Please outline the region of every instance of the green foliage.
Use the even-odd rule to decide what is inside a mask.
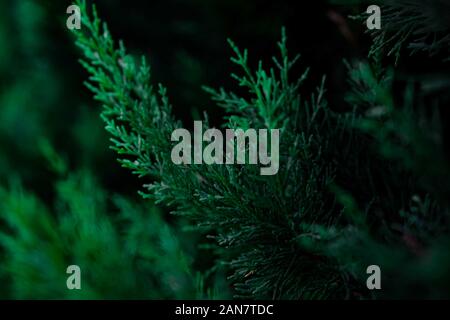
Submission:
[[[206,91],[210,93],[214,101],[220,106],[224,108],[229,116],[229,124],[231,127],[248,128],[285,128],[287,124],[287,120],[288,114],[292,113],[299,103],[298,99],[297,92],[302,82],[306,79],[308,71],[307,70],[299,80],[295,83],[290,83],[288,74],[290,70],[299,58],[299,56],[295,57],[291,62],[288,58],[288,54],[286,46],[286,35],[283,29],[282,41],[278,44],[281,52],[281,62],[274,58],[276,69],[270,69],[267,73],[263,68],[263,64],[260,60],[257,71],[254,75],[248,64],[248,54],[247,49],[242,53],[236,45],[229,39],[229,42],[236,56],[230,60],[243,69],[244,75],[240,76],[232,73],[232,77],[237,80],[240,86],[246,88],[251,96],[250,98],[240,97],[233,93],[227,93],[223,88],[219,91],[205,87]],[[279,73],[277,78],[275,72]]]
[[[281,128],[281,161],[278,175],[261,178],[257,166],[174,166],[170,159],[172,129],[182,127],[176,116],[200,95],[191,89],[212,74],[221,74],[217,58],[223,33],[234,34],[233,28],[245,30],[237,38],[260,40],[259,36],[273,37],[273,27],[287,16],[267,20],[259,9],[272,18],[274,13],[257,2],[227,1],[211,3],[203,0],[208,28],[201,21],[175,20],[166,24],[167,15],[176,15],[166,3],[152,7],[159,17],[146,22],[150,33],[141,30],[138,37],[160,41],[152,44],[152,74],[145,59],[138,60],[128,53],[122,43],[116,44],[95,13],[75,35],[84,55],[83,64],[90,73],[89,87],[103,106],[102,117],[121,163],[145,180],[142,195],[150,200],[143,203],[130,196],[118,195],[117,186],[126,192],[134,191],[116,168],[99,161],[107,155],[105,135],[95,109],[81,103],[75,65],[70,65],[72,47],[63,43],[64,9],[48,2],[28,0],[0,4],[0,256],[1,298],[203,298],[228,297],[228,286],[232,284],[234,296],[277,299],[350,298],[449,298],[449,209],[448,114],[450,78],[446,73],[449,45],[449,0],[417,1],[375,1],[382,6],[382,30],[373,32],[374,40],[368,60],[348,62],[347,110],[343,112],[325,91],[345,79],[330,74],[311,95],[311,76],[318,78],[316,67],[297,74],[297,57],[289,58],[285,31],[278,48],[280,52],[272,64],[255,61],[231,41],[237,86],[234,90],[205,88],[213,100],[226,114],[222,126],[236,128]],[[369,292],[365,289],[366,267],[377,263],[382,269],[382,291]],[[65,270],[70,263],[82,266],[82,291],[67,291]],[[223,11],[233,2],[246,23],[235,26],[236,15],[226,24]],[[373,1],[339,1],[353,13],[362,11]],[[154,75],[167,80],[175,106],[172,110],[165,87],[151,84]],[[178,43],[195,33],[196,55]],[[179,217],[167,216],[152,206],[154,201],[165,206]],[[312,41],[302,33],[295,44],[308,49]],[[400,64],[389,66],[387,56],[392,54]],[[413,61],[402,53],[405,48],[416,54]],[[229,276],[227,284],[220,278],[223,266]],[[421,62],[434,68],[418,71]],[[108,8],[119,8],[116,2],[108,0]],[[355,45],[365,45],[354,32]],[[258,18],[248,18],[258,7]],[[166,51],[174,56],[160,61]],[[135,27],[144,24],[133,16]],[[56,153],[49,140],[58,144]],[[83,18],[89,17],[83,4]],[[159,55],[154,48],[165,47]],[[50,162],[43,166],[42,155]],[[52,189],[54,175],[58,180]]]
[[[399,161],[402,168],[413,172],[420,179],[420,183],[436,196],[440,196],[443,201],[450,190],[450,186],[446,183],[450,170],[446,156],[443,132],[439,107],[439,97],[435,96],[430,100],[424,92],[418,93],[412,81],[406,85],[401,101],[395,103],[393,90],[394,72],[390,69],[386,71],[381,68],[379,63],[360,63],[354,67],[350,67],[350,83],[352,90],[348,95],[348,102],[358,108],[358,112],[364,115],[358,122],[358,127],[372,136],[376,140],[380,153],[386,158]]]
[[[444,54],[444,59],[448,61],[450,52],[450,35],[448,31],[450,27],[450,1],[446,0],[429,0],[424,10],[423,1],[417,0],[386,0],[382,10],[382,16],[383,26],[381,30],[376,32],[374,43],[370,53],[372,55],[377,53],[381,50],[385,50],[388,55],[394,54],[398,62],[402,47],[406,46],[410,49],[412,53],[423,51],[431,55],[435,55],[439,53]]]
[[[204,165],[176,166],[170,160],[170,133],[181,124],[173,117],[164,86],[156,91],[150,83],[150,71],[143,57],[140,64],[127,54],[122,43],[116,48],[106,25],[101,23],[94,8],[92,16],[88,15],[86,4],[82,0],[83,29],[76,32],[77,43],[85,55],[82,63],[90,74],[88,86],[103,105],[102,117],[110,134],[113,147],[121,157],[121,164],[147,180],[144,196],[166,205],[179,215],[189,217],[197,230],[206,230],[217,243],[220,262],[228,267],[237,297],[288,299],[398,297],[409,296],[413,287],[417,297],[448,297],[448,266],[450,262],[443,248],[448,244],[448,189],[435,181],[449,173],[436,123],[421,114],[412,89],[406,89],[402,108],[393,93],[394,72],[381,66],[382,52],[396,39],[402,44],[411,36],[416,48],[425,48],[423,41],[436,29],[430,30],[417,23],[418,13],[413,2],[405,2],[399,14],[393,11],[387,11],[386,32],[399,32],[392,38],[386,38],[386,34],[379,35],[372,52],[376,62],[349,65],[351,92],[347,95],[351,111],[338,113],[330,109],[326,99],[325,78],[315,93],[305,99],[299,93],[302,84],[307,78],[307,71],[292,82],[290,72],[297,58],[291,60],[288,55],[284,31],[279,46],[281,57],[274,60],[274,67],[268,69],[260,62],[255,73],[249,66],[248,51],[241,51],[230,41],[234,54],[232,61],[241,68],[243,75],[233,75],[241,89],[239,94],[220,89],[206,88],[216,103],[225,109],[228,127],[281,128],[280,171],[276,176],[259,176],[256,166],[246,165],[208,166]],[[365,290],[366,267],[372,264],[380,265],[383,272],[383,291],[374,295]],[[445,48],[445,37],[426,47],[431,51]],[[409,13],[415,13],[400,26],[400,18]],[[396,44],[391,52],[399,52]]]
[[[300,271],[291,267],[299,263],[311,264],[318,258],[300,255],[295,243],[298,236],[298,226],[293,222],[304,217],[316,220],[330,221],[329,208],[323,208],[323,219],[311,206],[313,200],[302,209],[296,206],[305,187],[324,189],[330,174],[326,165],[310,172],[301,167],[313,164],[302,163],[292,157],[291,162],[283,172],[272,178],[262,178],[257,175],[254,166],[200,166],[186,167],[173,165],[170,160],[170,133],[178,124],[172,119],[164,89],[160,88],[160,97],[154,94],[148,82],[148,70],[143,63],[138,69],[126,55],[122,44],[119,50],[114,50],[106,26],[100,29],[100,22],[94,10],[93,21],[83,20],[90,37],[77,31],[78,42],[86,57],[92,59],[91,64],[83,63],[91,74],[90,80],[98,84],[89,86],[104,105],[102,116],[113,136],[113,144],[118,152],[132,157],[120,161],[127,167],[142,176],[150,174],[160,180],[145,186],[153,199],[176,207],[175,213],[191,217],[199,227],[214,231],[216,242],[227,249],[225,254],[231,256],[226,261],[234,271],[232,279],[240,293],[245,296],[283,298],[298,298],[305,294],[313,297],[317,294],[311,287],[329,281],[331,289],[338,290],[339,272],[327,261]],[[242,66],[245,73],[244,77],[235,76],[241,85],[248,87],[251,95],[248,101],[223,91],[213,97],[228,110],[237,112],[229,120],[241,124],[247,119],[260,122],[243,124],[261,126],[280,125],[294,129],[300,124],[287,119],[309,122],[312,131],[303,133],[282,131],[284,144],[308,161],[315,158],[318,154],[308,153],[308,149],[321,149],[309,134],[317,131],[321,121],[318,115],[325,106],[322,86],[310,104],[305,103],[301,112],[297,90],[304,77],[292,84],[288,80],[288,72],[292,64],[288,59],[284,36],[280,46],[282,56],[280,62],[276,62],[280,78],[275,78],[275,70],[266,72],[261,67],[254,77],[246,64],[246,53],[241,54],[235,46],[236,58],[234,62]],[[324,268],[324,273],[316,278],[303,275]],[[86,6],[81,3],[83,16],[87,17]],[[259,117],[249,118],[248,113],[257,113]],[[310,181],[310,185],[297,183],[301,180]],[[118,121],[124,121],[128,127],[117,125]],[[281,290],[288,284],[292,291]],[[283,161],[288,160],[288,154],[282,154]],[[321,204],[317,201],[315,205],[320,211]],[[275,266],[280,272],[272,273]]]
[[[383,291],[374,296],[385,298],[404,298],[412,295],[408,290],[414,292],[414,296],[429,298],[448,298],[448,270],[450,261],[444,253],[450,239],[448,226],[450,215],[448,199],[449,190],[447,180],[450,169],[444,151],[443,134],[435,110],[424,112],[425,104],[423,97],[414,93],[411,85],[406,86],[402,104],[395,102],[393,89],[394,73],[392,69],[386,70],[381,67],[378,60],[372,63],[362,62],[349,67],[349,81],[352,89],[347,98],[358,116],[354,124],[356,128],[368,135],[373,148],[387,165],[384,172],[378,174],[395,176],[394,180],[385,180],[387,195],[376,194],[369,204],[370,210],[365,212],[370,228],[332,228],[325,233],[326,244],[319,249],[333,256],[359,281],[364,282],[366,275],[359,273],[364,267],[376,262],[382,267],[384,283]],[[339,201],[348,209],[361,213],[361,209],[355,207],[354,196],[340,189],[335,189]],[[380,201],[385,202],[390,201],[388,207],[380,209]]]
[[[195,237],[190,233],[183,232],[178,226],[171,226],[161,218],[161,213],[154,207],[133,202],[121,196],[109,197],[88,171],[81,171],[55,183],[57,198],[53,211],[44,205],[35,195],[24,190],[20,183],[15,183],[8,189],[0,188],[0,220],[6,223],[0,232],[0,247],[3,253],[0,275],[5,279],[1,295],[7,298],[76,299],[121,299],[192,298],[212,297],[220,296],[214,288],[208,292],[203,283],[205,278],[191,269],[194,257]],[[68,290],[66,286],[66,268],[72,264],[80,265],[82,275],[82,290]]]

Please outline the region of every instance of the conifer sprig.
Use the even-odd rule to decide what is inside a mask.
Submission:
[[[132,59],[126,55],[122,45],[115,51],[105,25],[102,30],[95,9],[90,23],[85,3],[81,1],[82,15],[85,20],[87,33],[77,32],[78,43],[88,61],[82,63],[91,74],[89,87],[104,105],[102,116],[113,139],[114,148],[121,154],[132,155],[136,160],[122,160],[123,164],[142,176],[152,173],[158,180],[146,186],[148,197],[175,208],[174,213],[190,216],[200,229],[206,228],[222,248],[228,248],[221,259],[233,270],[232,280],[241,295],[254,297],[289,298],[311,297],[334,294],[339,287],[332,279],[339,278],[339,272],[329,261],[301,251],[296,244],[296,239],[303,231],[298,222],[303,220],[306,225],[312,221],[331,221],[330,208],[324,207],[318,197],[332,176],[332,169],[320,159],[320,136],[315,136],[323,125],[324,117],[327,113],[323,84],[309,102],[302,102],[298,93],[299,86],[306,79],[307,71],[294,82],[289,81],[288,74],[292,66],[298,59],[289,60],[286,47],[286,37],[284,32],[280,43],[281,59],[274,61],[279,74],[274,69],[264,70],[261,62],[256,73],[252,72],[247,64],[248,54],[241,51],[230,41],[232,48],[237,56],[231,60],[244,70],[244,76],[232,76],[249,89],[249,98],[240,97],[223,89],[219,91],[207,89],[216,101],[230,113],[230,126],[263,128],[280,126],[283,130],[283,151],[280,160],[286,164],[280,174],[270,178],[260,177],[253,166],[176,166],[167,160],[171,129],[176,128],[176,123],[170,115],[167,100],[164,94],[162,108],[159,100],[151,90],[147,68],[137,71]],[[321,290],[317,291],[318,282],[334,283],[333,289],[325,293]],[[324,270],[321,276],[309,277],[305,275],[311,273],[312,261],[321,261],[313,270]],[[292,290],[282,290],[289,283],[294,283]],[[305,268],[296,269],[292,266],[305,263]],[[322,165],[317,167],[313,165],[316,157]],[[311,197],[310,201],[300,200],[303,196]],[[146,93],[135,88],[148,88]],[[274,267],[281,271],[273,274]],[[317,188],[317,192],[304,192]]]

